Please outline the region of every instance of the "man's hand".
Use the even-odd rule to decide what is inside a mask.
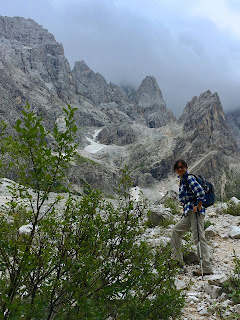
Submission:
[[[198,205],[193,207],[193,211],[196,212],[200,211],[202,207],[202,201],[200,201],[199,200]]]

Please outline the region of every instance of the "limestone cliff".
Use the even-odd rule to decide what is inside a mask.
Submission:
[[[240,151],[240,110],[233,110],[235,111],[227,112],[226,115],[226,119],[228,123],[233,136],[234,136],[235,141],[237,142],[238,148]]]
[[[44,116],[44,123],[47,128],[53,126],[54,122],[60,123],[62,118],[62,108],[69,104],[78,109],[75,116],[77,126],[82,129],[78,131],[79,157],[73,167],[69,169],[70,179],[75,186],[83,178],[95,187],[99,186],[110,195],[118,181],[120,167],[126,164],[131,169],[135,183],[142,187],[151,186],[168,178],[172,175],[172,165],[176,158],[183,157],[187,160],[192,170],[196,173],[201,173],[214,180],[218,191],[223,197],[236,191],[237,182],[240,177],[238,148],[227,122],[217,93],[205,92],[198,97],[194,97],[186,106],[178,122],[167,107],[157,81],[154,77],[148,76],[144,79],[137,90],[128,87],[122,88],[112,83],[108,83],[102,75],[91,70],[84,61],[76,62],[72,71],[64,54],[63,46],[57,42],[52,34],[32,20],[18,17],[11,18],[0,16],[0,119],[12,124],[20,115],[23,107],[27,101],[32,105],[36,112]],[[99,133],[96,140],[107,145],[102,151],[92,154],[86,154],[84,148],[88,143],[87,134],[94,132],[97,128]],[[234,134],[235,138],[240,137],[238,117],[234,116],[235,129]],[[228,118],[229,123],[233,123],[233,118]]]

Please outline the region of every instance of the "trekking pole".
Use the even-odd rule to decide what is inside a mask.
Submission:
[[[198,221],[198,217],[199,211],[198,209],[196,213],[197,227],[198,241],[199,253],[200,263],[202,278],[203,280],[203,268],[202,259],[202,255],[200,241],[199,226]]]

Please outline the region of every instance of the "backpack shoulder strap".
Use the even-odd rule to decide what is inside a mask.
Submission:
[[[188,177],[191,176],[193,176],[196,180],[198,182],[197,176],[191,173],[188,173],[187,177],[184,179],[183,178],[183,183],[184,183],[189,191],[194,194],[194,193],[191,189],[189,185]]]
[[[189,186],[188,177],[191,176],[193,176],[197,181],[197,176],[193,174],[189,173],[188,173],[187,177],[181,180],[188,186]]]

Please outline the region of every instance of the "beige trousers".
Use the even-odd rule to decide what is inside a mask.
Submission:
[[[196,213],[192,211],[189,211],[187,216],[182,218],[177,224],[173,227],[172,232],[171,242],[172,246],[173,258],[183,264],[182,243],[182,238],[185,233],[191,229],[192,229],[193,240],[197,247],[198,257],[199,255],[198,235],[197,228],[197,224]],[[202,259],[203,268],[203,272],[212,272],[212,267],[210,261],[207,242],[205,238],[204,223],[204,214],[198,214],[198,221],[199,231],[200,243]]]

